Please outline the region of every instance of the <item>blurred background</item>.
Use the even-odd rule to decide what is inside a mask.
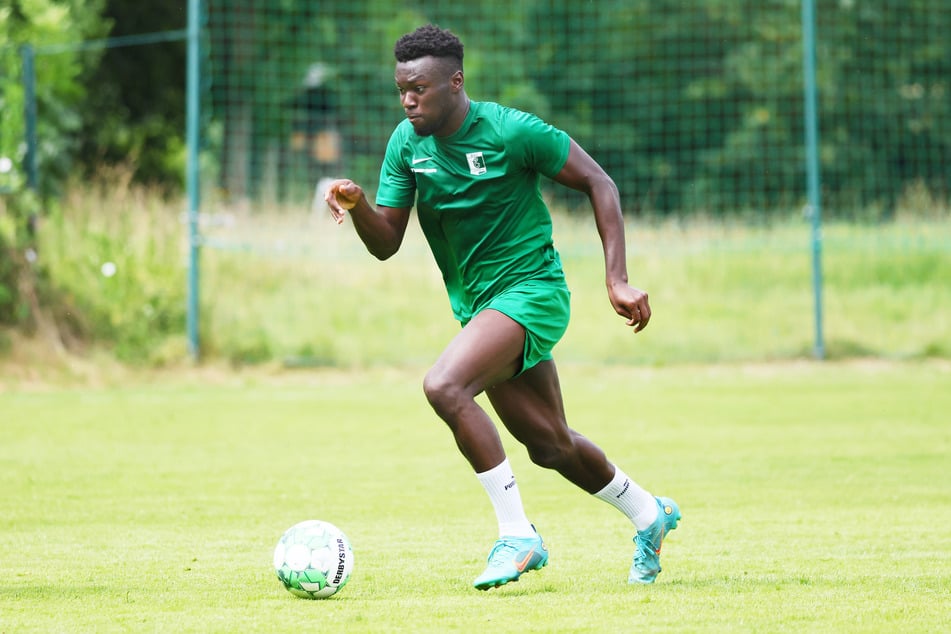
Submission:
[[[0,7],[0,279],[0,349],[12,350],[20,337],[44,337],[66,351],[103,346],[125,361],[162,365],[192,354],[244,363],[328,365],[423,362],[434,354],[432,322],[445,323],[445,337],[455,329],[424,244],[412,236],[392,267],[374,266],[350,232],[330,226],[314,193],[323,179],[347,175],[373,191],[387,137],[402,117],[393,80],[392,45],[399,36],[429,21],[454,31],[464,43],[468,95],[528,110],[570,133],[617,180],[631,234],[632,278],[645,280],[667,321],[638,355],[646,363],[847,356],[942,357],[951,355],[949,190],[951,175],[951,4],[921,0],[779,0],[446,2],[257,0],[2,0]],[[599,275],[600,251],[584,198],[546,183],[557,233],[584,321],[565,340],[565,355],[578,360],[622,361],[618,338],[598,336],[609,321]]]

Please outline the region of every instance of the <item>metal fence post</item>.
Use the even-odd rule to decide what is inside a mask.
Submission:
[[[821,255],[822,251],[820,177],[818,139],[816,65],[815,11],[814,0],[803,0],[802,5],[805,139],[807,192],[809,216],[811,220],[812,232],[812,280],[814,296],[814,315],[815,333],[814,354],[817,359],[825,359],[825,350],[823,330],[822,277]]]
[[[196,361],[200,354],[199,329],[200,236],[199,217],[200,195],[199,169],[200,117],[200,0],[188,0],[186,103],[186,127],[187,161],[186,167],[187,215],[189,250],[187,301],[187,337],[189,354]]]

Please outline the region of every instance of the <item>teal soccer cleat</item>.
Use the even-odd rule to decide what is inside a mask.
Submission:
[[[631,584],[649,584],[654,582],[661,569],[659,558],[663,540],[667,533],[675,529],[681,517],[681,513],[677,504],[671,498],[656,497],[659,510],[658,517],[649,528],[637,532],[634,538],[635,550],[628,581]]]
[[[474,580],[474,587],[480,590],[485,590],[503,585],[509,582],[517,581],[524,572],[541,569],[548,564],[549,554],[540,536],[536,536],[527,538],[515,537],[503,537],[497,540],[488,558],[488,564],[484,572]]]

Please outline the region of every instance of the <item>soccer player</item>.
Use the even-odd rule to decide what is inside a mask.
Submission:
[[[540,174],[588,195],[604,251],[607,293],[613,308],[636,333],[645,328],[652,316],[647,293],[628,285],[624,230],[617,185],[568,134],[527,113],[493,103],[470,101],[464,88],[463,43],[451,32],[429,24],[399,38],[395,46],[395,80],[406,119],[396,126],[386,147],[374,209],[358,184],[344,178],[330,184],[324,196],[335,220],[340,224],[348,211],[358,235],[372,255],[384,261],[399,250],[414,201],[423,231],[442,274],[454,316],[463,325],[425,376],[423,389],[431,406],[452,432],[457,445],[488,494],[498,519],[499,537],[489,555],[487,568],[473,582],[481,590],[503,585],[548,564],[549,552],[525,512],[518,487],[494,422],[474,398],[484,391],[498,418],[538,466],[553,469],[580,488],[617,508],[635,525],[635,549],[628,579],[629,583],[652,583],[661,569],[659,555],[665,534],[676,527],[681,514],[673,499],[654,497],[608,460],[600,447],[568,426],[552,350],[568,326],[570,297],[559,256],[553,245],[551,217],[539,191]]]

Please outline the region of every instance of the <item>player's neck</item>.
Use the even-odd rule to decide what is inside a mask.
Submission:
[[[471,107],[471,102],[465,92],[461,92],[459,96],[459,104],[452,114],[444,128],[445,132],[441,131],[433,135],[442,138],[450,137],[459,131],[467,117]]]

